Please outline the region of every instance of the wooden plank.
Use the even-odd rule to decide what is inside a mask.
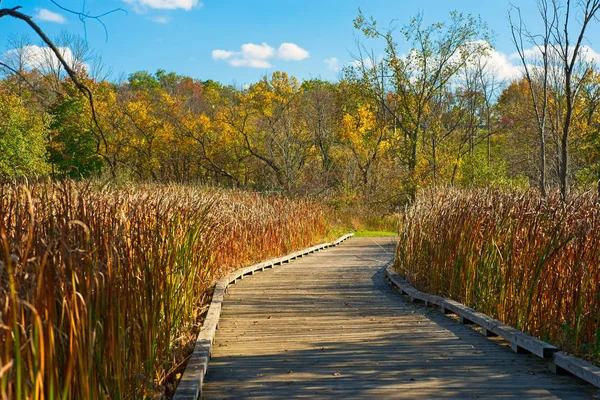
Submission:
[[[201,331],[196,340],[193,352],[189,359],[184,373],[178,385],[174,400],[194,400],[200,397],[205,374],[206,374],[211,353],[214,338],[218,323],[224,295],[223,285],[226,284],[226,280],[221,280],[218,285],[220,286],[213,294],[213,299],[210,306]]]
[[[556,347],[522,332],[510,326],[504,324],[500,324],[489,329],[495,334],[511,342],[513,351],[518,352],[522,349],[526,350],[542,358],[547,358],[552,356],[552,354],[558,350]]]
[[[525,350],[542,358],[550,358],[554,352],[559,351],[556,347],[552,345],[527,334],[475,310],[465,306],[458,302],[447,299],[443,301],[442,307],[456,313],[461,318],[461,322],[473,323],[478,325],[485,329],[484,335],[489,336],[494,335],[499,336],[510,342],[514,352],[519,353]]]
[[[193,352],[189,359],[183,375],[179,383],[175,394],[173,400],[187,400],[200,398],[201,396],[204,377],[207,372],[215,335],[219,322],[224,296],[230,284],[236,284],[237,280],[243,280],[245,275],[253,275],[258,271],[263,271],[267,268],[271,268],[275,265],[290,261],[297,258],[302,255],[308,253],[308,249],[315,251],[325,248],[327,243],[305,249],[306,253],[302,250],[294,252],[282,257],[258,263],[251,266],[239,269],[231,273],[217,282],[210,305],[201,330],[196,340]],[[352,234],[347,234],[338,239],[339,243],[354,235]]]
[[[553,373],[558,373],[561,369],[570,373],[599,388],[600,388],[600,368],[586,361],[573,356],[561,351],[553,354],[553,360],[550,367]]]
[[[444,314],[453,313],[458,315],[461,323],[468,324],[476,324],[483,328],[483,334],[486,336],[499,336],[510,342],[513,350],[518,353],[525,350],[534,354],[542,358],[550,358],[558,349],[554,346],[518,330],[495,319],[455,301],[427,294],[419,291],[400,277],[393,271],[391,265],[386,269],[386,273],[391,282],[398,287],[412,299],[418,299],[427,303],[439,305]]]
[[[279,398],[426,398],[449,397],[456,398],[506,396],[522,398],[559,397],[588,398],[595,392],[573,377],[552,375],[543,360],[530,354],[523,356],[516,355],[510,349],[484,337],[476,331],[421,305],[414,305],[404,301],[384,280],[385,270],[394,253],[393,239],[359,238],[346,243],[341,247],[307,258],[299,259],[268,274],[259,274],[232,287],[225,299],[222,315],[205,384],[206,398],[246,398],[250,397]],[[417,291],[411,291],[429,304],[441,303],[442,299]]]
[[[498,325],[500,322],[482,313],[478,312],[455,301],[447,299],[444,299],[441,304],[441,307],[450,311],[469,321],[489,330],[493,327]]]
[[[386,275],[390,282],[395,286],[403,293],[407,295],[411,298],[411,302],[414,302],[416,300],[423,302],[426,304],[434,304],[440,306],[444,299],[442,297],[422,292],[418,290],[409,284],[394,271],[392,263],[390,263],[386,268]]]
[[[276,388],[256,386],[234,386],[226,387],[221,390],[216,389],[209,392],[210,398],[231,399],[251,398],[274,399],[304,398],[309,399],[330,399],[334,398],[351,399],[426,399],[437,398],[450,399],[481,398],[481,389],[475,388],[470,390],[460,389],[449,389],[443,393],[430,388],[421,388],[406,390],[396,387],[377,387],[357,389],[353,387],[348,388],[324,386],[302,387],[295,386],[286,388],[282,385]],[[500,390],[490,389],[487,393],[488,398],[506,397],[520,399],[572,399],[581,400],[575,395],[566,390],[531,389],[515,390],[508,389]]]

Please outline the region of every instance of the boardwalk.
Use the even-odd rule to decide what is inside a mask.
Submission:
[[[547,364],[536,356],[514,354],[510,349],[433,310],[411,304],[393,290],[385,280],[381,266],[393,256],[393,244],[390,238],[354,238],[335,248],[320,252],[246,279],[231,287],[226,297],[211,359],[203,390],[203,397],[207,399],[227,399],[260,398],[268,399],[311,398],[484,398],[497,397],[530,398],[593,398],[596,390],[574,378],[547,373]]]

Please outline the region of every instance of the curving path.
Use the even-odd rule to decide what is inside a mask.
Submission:
[[[306,398],[461,398],[594,398],[596,389],[572,377],[549,374],[547,363],[535,356],[515,354],[502,342],[486,338],[474,330],[432,309],[409,303],[386,282],[382,266],[393,257],[394,238],[354,238],[337,247],[320,252],[238,282],[230,287],[226,296],[208,370],[203,388],[203,399],[235,399],[252,398],[275,399]]]

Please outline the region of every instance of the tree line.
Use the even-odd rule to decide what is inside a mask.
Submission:
[[[575,26],[576,45],[570,41],[574,27],[568,21],[570,8],[554,8],[557,2],[538,1],[546,36],[528,31],[517,9],[513,9],[512,35],[522,62],[523,75],[511,81],[502,80],[489,59],[492,49],[486,24],[478,18],[454,12],[445,23],[425,24],[420,14],[398,31],[383,29],[360,11],[353,24],[362,33],[354,63],[347,66],[337,82],[316,79],[301,81],[283,72],[275,72],[244,88],[207,80],[199,80],[158,69],[155,73],[138,71],[119,82],[109,81],[92,60],[86,43],[69,35],[61,37],[62,48],[72,48],[72,68],[77,74],[77,82],[49,55],[46,62],[33,63],[26,40],[14,37],[15,49],[4,55],[0,85],[0,176],[11,179],[21,176],[43,176],[211,184],[316,196],[347,203],[358,202],[389,211],[411,200],[420,187],[449,185],[480,186],[494,184],[538,187],[544,196],[547,189],[560,189],[565,198],[572,187],[586,188],[600,180],[600,72],[582,56],[584,25]],[[572,13],[592,21],[599,6],[592,0],[572,6]],[[371,40],[382,41],[386,53],[380,58],[367,48]],[[406,55],[399,51],[400,38],[413,49]],[[93,94],[92,104],[81,84]]]

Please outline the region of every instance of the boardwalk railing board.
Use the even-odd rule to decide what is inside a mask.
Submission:
[[[175,393],[174,400],[196,400],[201,398],[203,381],[208,368],[212,348],[221,312],[222,305],[227,288],[231,284],[235,284],[236,280],[241,279],[246,275],[274,267],[307,254],[338,245],[355,234],[346,234],[331,243],[324,243],[291,253],[285,256],[272,259],[236,270],[218,281],[215,287],[211,303],[202,327],[195,343],[194,351],[190,357],[186,368]]]
[[[551,366],[552,372],[559,373],[561,369],[570,373],[600,388],[600,368],[588,362],[561,351],[559,351],[553,355],[553,360]]]
[[[437,305],[444,314],[453,313],[459,316],[461,322],[472,323],[481,327],[484,336],[499,336],[510,342],[513,351],[518,352],[525,350],[542,358],[552,358],[551,365],[552,372],[556,373],[561,370],[566,371],[595,386],[600,388],[600,368],[590,363],[561,351],[557,347],[538,339],[502,322],[455,301],[420,291],[408,283],[393,270],[394,259],[385,268],[386,276],[390,283],[398,289],[400,293],[405,294],[413,301],[418,300],[428,304]]]

